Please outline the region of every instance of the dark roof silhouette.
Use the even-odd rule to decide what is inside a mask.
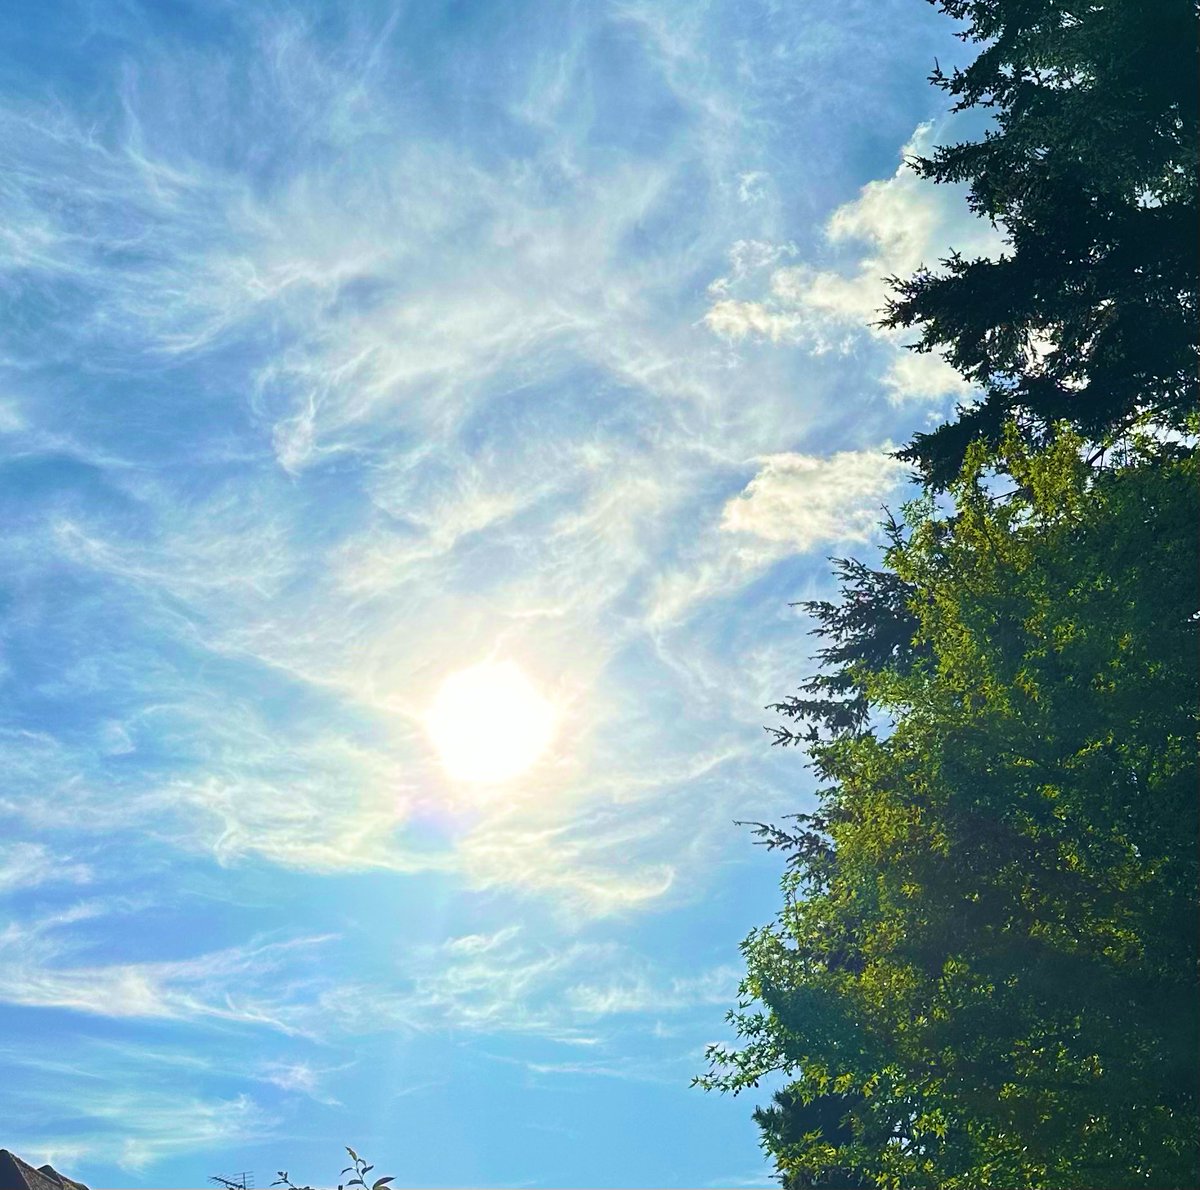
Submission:
[[[83,1184],[61,1175],[48,1164],[36,1169],[16,1156],[6,1149],[0,1149],[0,1190],[89,1190]]]

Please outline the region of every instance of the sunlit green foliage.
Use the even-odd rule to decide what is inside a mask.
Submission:
[[[952,488],[953,516],[925,497],[893,529],[883,572],[843,569],[843,602],[809,605],[827,645],[825,674],[781,709],[797,722],[780,736],[805,743],[826,790],[793,832],[762,826],[763,841],[789,853],[785,907],[774,925],[753,932],[743,947],[749,970],[736,1023],[744,1045],[737,1051],[714,1050],[706,1085],[736,1091],[779,1069],[796,1080],[758,1119],[786,1186],[1067,1187],[1199,1185],[1197,917],[1197,481],[1194,455],[1147,438],[1126,445],[1113,467],[1087,463],[1078,438],[1065,430],[1050,447],[1031,452],[1011,427],[996,458],[976,443]]]

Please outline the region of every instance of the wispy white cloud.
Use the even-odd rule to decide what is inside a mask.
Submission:
[[[89,1086],[86,1097],[51,1090],[27,1092],[26,1108],[57,1124],[52,1133],[34,1123],[15,1121],[6,1138],[30,1163],[50,1162],[57,1168],[78,1170],[80,1164],[104,1162],[136,1175],[172,1155],[203,1150],[214,1151],[269,1138],[278,1120],[246,1094],[227,1099],[206,1098],[167,1088],[118,1088],[102,1084]]]
[[[730,1004],[735,1000],[742,972],[732,965],[725,965],[696,976],[671,978],[663,983],[647,977],[628,979],[617,978],[598,984],[578,984],[571,987],[567,994],[569,1001],[582,1013],[599,1015],[622,1014],[669,1013],[702,1005]]]
[[[185,1045],[145,1044],[127,1041],[98,1041],[70,1034],[71,1044],[47,1045],[44,1040],[20,1035],[10,1038],[0,1055],[8,1075],[0,1091],[0,1109],[6,1121],[6,1140],[22,1158],[35,1164],[48,1162],[79,1177],[88,1167],[110,1166],[136,1176],[170,1156],[202,1150],[228,1152],[230,1146],[270,1139],[280,1117],[258,1094],[229,1088],[229,1080],[247,1069],[244,1054],[220,1053],[211,1046],[189,1052]]]
[[[276,984],[274,980],[296,949],[315,946],[326,940],[319,938],[259,943],[213,951],[183,960],[85,963],[67,961],[83,942],[77,926],[107,918],[128,907],[90,900],[25,921],[11,921],[0,934],[0,1001],[14,1005],[65,1009],[105,1017],[191,1021],[207,1019],[259,1026],[294,1032],[294,986]]]
[[[933,267],[954,249],[967,257],[997,255],[1003,246],[1000,232],[968,211],[961,187],[936,186],[919,178],[906,162],[913,156],[928,154],[940,131],[931,124],[922,124],[901,151],[901,164],[891,177],[867,183],[856,198],[836,208],[823,226],[826,249],[847,258],[841,267],[823,268],[807,263],[778,263],[785,250],[782,246],[754,245],[752,255],[741,241],[730,252],[730,272],[710,285],[713,300],[704,318],[711,332],[733,342],[750,339],[799,344],[814,352],[849,352],[865,333],[898,347],[880,379],[894,402],[935,401],[968,391],[969,384],[938,355],[899,351],[902,336],[876,326],[888,296],[887,277],[907,277],[923,265]],[[758,296],[740,296],[762,289],[765,277],[766,292]]]
[[[323,1092],[322,1087],[331,1070],[317,1067],[306,1061],[267,1062],[255,1075],[257,1079],[292,1094],[301,1094],[321,1103],[339,1107],[339,1101]],[[346,1067],[333,1068],[338,1071]]]
[[[27,842],[10,842],[0,846],[0,894],[54,883],[85,884],[91,880],[92,872],[89,866],[55,854],[43,844]]]
[[[725,1001],[737,991],[738,973],[729,965],[688,975],[670,975],[625,944],[579,940],[546,944],[514,924],[488,933],[453,936],[440,945],[418,948],[403,962],[395,988],[348,984],[330,989],[320,997],[320,1014],[350,1032],[369,1032],[398,1027],[419,1032],[446,1030],[495,1035],[524,1034],[573,1047],[603,1047],[617,1018],[684,1015]]]

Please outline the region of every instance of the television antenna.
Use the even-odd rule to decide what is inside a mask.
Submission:
[[[213,1175],[208,1178],[209,1182],[226,1190],[254,1190],[254,1176],[252,1171],[244,1171],[231,1177],[227,1177],[219,1175]]]

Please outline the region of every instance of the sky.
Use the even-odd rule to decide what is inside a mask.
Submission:
[[[949,135],[944,97],[924,81],[933,63],[964,60],[951,23],[919,0],[652,0],[648,2],[17,0],[0,17],[0,948],[0,1145],[97,1186],[199,1187],[211,1173],[332,1185],[351,1144],[402,1185],[680,1187],[772,1185],[750,1113],[772,1088],[728,1098],[690,1088],[738,993],[740,939],[775,915],[781,864],[736,824],[811,808],[813,781],[800,754],[771,749],[763,725],[812,665],[811,623],[794,601],[831,595],[829,556],[878,557],[878,515],[911,492],[889,449],[945,417],[964,390],[947,365],[873,326],[888,276],[993,242],[953,189],[921,183],[902,161]]]

